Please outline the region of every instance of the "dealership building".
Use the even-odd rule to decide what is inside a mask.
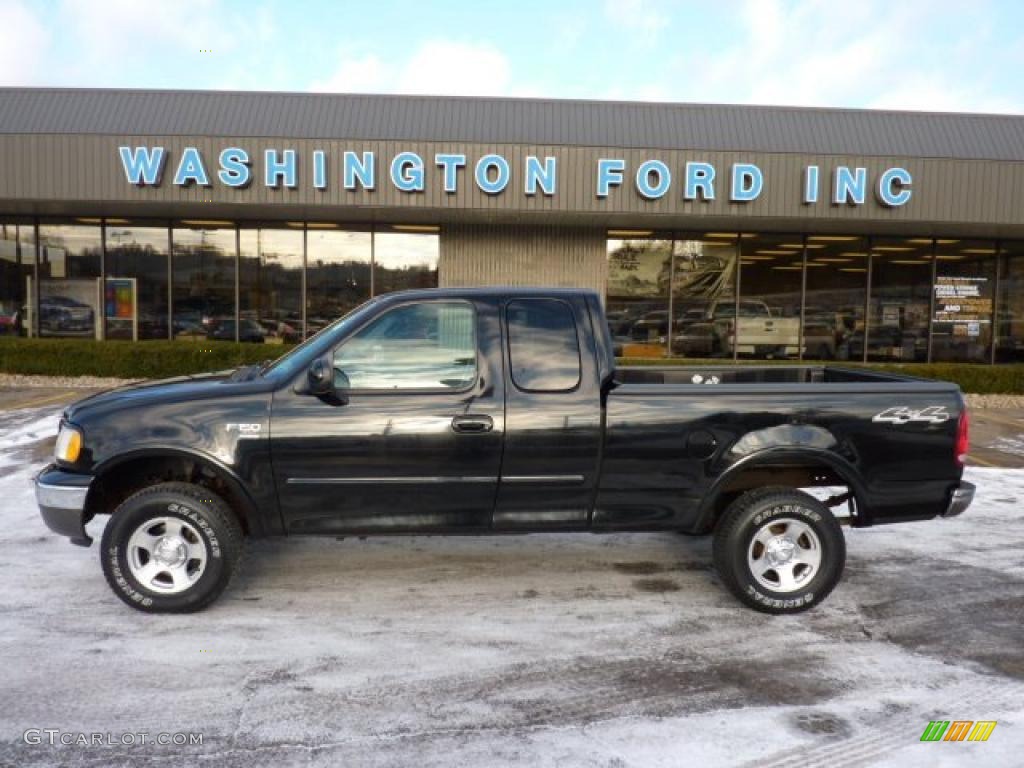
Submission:
[[[768,107],[449,97],[63,89],[0,89],[0,334],[111,339],[235,340],[268,343],[297,341],[376,294],[412,287],[499,285],[575,286],[594,289],[604,298],[615,343],[626,356],[1002,362],[1024,360],[1024,117]]]

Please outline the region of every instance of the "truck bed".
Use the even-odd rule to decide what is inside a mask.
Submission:
[[[683,385],[702,386],[720,384],[877,384],[890,386],[899,384],[936,385],[944,389],[952,386],[940,382],[897,374],[861,369],[822,365],[678,365],[674,366],[653,366],[619,367],[615,369],[615,381],[621,385]]]

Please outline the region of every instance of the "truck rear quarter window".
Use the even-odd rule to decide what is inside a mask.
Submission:
[[[398,306],[386,312],[358,331],[334,352],[335,383],[345,388],[368,390],[455,390],[467,388],[475,381],[477,369],[474,308],[469,303],[431,301]]]
[[[509,302],[506,312],[508,329],[511,376],[514,385],[521,390],[535,392],[561,392],[574,389],[581,380],[581,359],[576,325],[571,307],[563,301],[552,299],[525,299]]]

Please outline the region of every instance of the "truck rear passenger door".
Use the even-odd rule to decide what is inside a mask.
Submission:
[[[586,528],[597,475],[601,437],[601,406],[594,344],[589,314],[583,297],[565,298],[509,298],[504,307],[506,391],[505,440],[499,489],[493,524],[496,529],[532,528],[566,529]]]

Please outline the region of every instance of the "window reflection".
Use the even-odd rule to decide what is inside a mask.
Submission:
[[[439,235],[432,233],[405,233],[385,231],[377,231],[374,235],[374,295],[401,290],[425,288],[434,288],[438,286]]]
[[[172,282],[173,320],[172,333],[174,339],[195,341],[204,340],[226,322],[233,323],[235,311],[236,233],[234,228],[175,227],[172,232]]]
[[[239,284],[239,317],[238,340],[242,342],[271,343],[276,344],[299,341],[302,330],[302,305],[303,233],[301,228],[277,229],[261,228],[256,230],[243,228],[240,232]],[[232,339],[235,330],[233,321],[214,328],[211,339]]]
[[[733,339],[731,335],[735,316],[735,284],[738,259],[738,234],[710,233],[706,235],[683,236],[673,243],[673,274],[672,297],[673,333],[671,351],[674,356],[705,358],[710,357],[731,357],[733,353]]]
[[[307,335],[312,335],[371,297],[371,232],[308,229],[307,237]]]
[[[168,339],[168,228],[164,226],[135,226],[119,223],[108,223],[106,230],[106,284],[103,299],[107,339]]]
[[[865,326],[864,317],[866,297],[869,253],[866,239],[854,236],[812,236],[806,239],[807,256],[806,293],[804,313],[804,358],[814,360],[858,360],[862,358]]]
[[[996,363],[1024,362],[1024,241],[1004,241],[999,256],[1000,284],[997,298]]]
[[[871,361],[926,361],[928,349],[928,318],[931,294],[932,254],[931,240],[926,238],[906,239],[876,238],[872,240],[871,290],[867,359]],[[861,351],[851,348],[854,353]]]
[[[39,227],[40,248],[38,325],[40,336],[102,338],[102,293],[100,284],[102,248],[100,225],[79,225],[44,224]]]
[[[628,357],[663,357],[667,348],[670,279],[671,275],[672,241],[659,239],[608,240],[608,282],[606,308],[608,325],[618,353]]]
[[[472,384],[476,376],[475,312],[470,304],[463,302],[424,302],[397,307],[385,313],[343,343],[334,353],[335,383],[341,388],[391,390],[400,389],[462,389]]]
[[[33,335],[33,321],[29,299],[34,293],[33,280],[35,258],[34,227],[30,222],[9,221],[0,221],[0,336],[20,336]]]
[[[935,250],[936,270],[932,346],[932,361],[988,362],[990,354],[995,273],[996,245],[993,241],[940,239],[936,241]]]
[[[581,379],[581,365],[577,332],[571,308],[566,302],[548,299],[510,301],[506,311],[508,327],[511,376],[516,387],[524,391],[547,392],[567,391],[576,387]]]
[[[750,356],[761,359],[796,358],[800,356],[800,319],[803,261],[802,237],[791,235],[752,235],[741,238],[740,313],[736,323],[737,351],[740,356]],[[816,347],[821,346],[831,351],[832,344],[819,323],[809,324],[808,330],[814,335],[808,340]]]

